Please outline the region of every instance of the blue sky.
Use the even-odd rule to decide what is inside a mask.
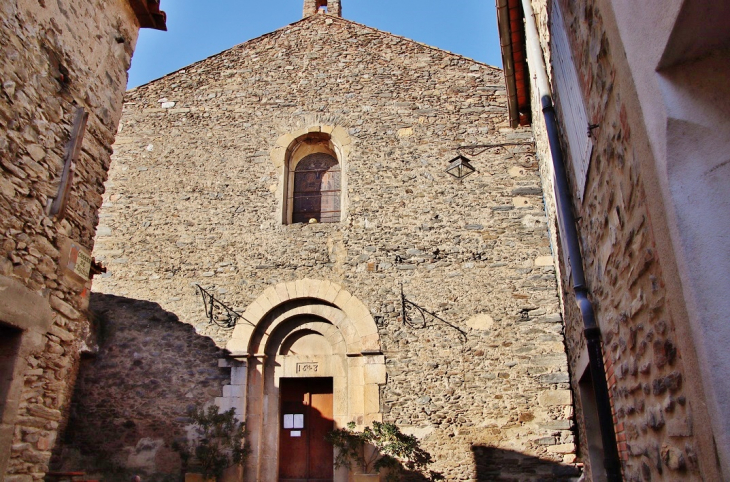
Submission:
[[[142,28],[130,71],[128,87],[133,88],[236,45],[299,20],[302,15],[303,0],[161,0],[161,8],[168,14],[167,33]],[[496,19],[495,1],[484,0],[342,0],[344,18],[463,55],[496,66],[501,66]]]

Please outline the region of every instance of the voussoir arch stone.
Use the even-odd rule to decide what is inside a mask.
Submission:
[[[346,345],[342,333],[333,325],[324,321],[312,320],[314,321],[305,321],[293,327],[281,326],[278,327],[282,333],[278,333],[276,329],[273,332],[262,351],[268,356],[274,356],[281,355],[280,350],[292,337],[297,337],[300,333],[305,332],[315,333],[320,336],[330,345],[332,352],[330,355],[346,355]]]
[[[362,353],[363,349],[362,341],[353,323],[341,309],[329,305],[314,303],[294,307],[276,315],[273,320],[263,320],[252,333],[248,345],[248,353],[252,355],[261,355],[268,353],[270,341],[279,328],[296,318],[308,316],[322,319],[331,325],[339,335],[338,339],[347,347],[343,350],[350,354]]]
[[[321,125],[313,125],[306,128],[301,129],[283,135],[279,137],[270,152],[270,159],[276,168],[283,167],[291,150],[296,143],[297,140],[309,134],[319,132],[329,135],[336,152],[338,159],[341,163],[346,159],[349,153],[352,142],[351,138],[348,133],[347,129],[341,126]]]
[[[235,356],[252,354],[250,345],[252,337],[265,318],[274,308],[290,301],[299,300],[312,300],[312,307],[323,307],[331,304],[346,316],[341,320],[332,312],[324,309],[324,315],[320,315],[340,328],[347,343],[355,349],[356,339],[360,344],[358,351],[362,353],[380,353],[380,340],[375,322],[366,306],[339,285],[325,280],[302,279],[296,281],[277,284],[268,288],[253,302],[249,305],[243,314],[244,321],[238,323],[227,346],[228,350]]]

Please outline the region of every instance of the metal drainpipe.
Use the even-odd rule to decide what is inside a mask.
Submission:
[[[528,60],[531,64],[531,71],[536,75],[542,110],[545,121],[555,174],[555,186],[559,227],[564,234],[561,238],[568,254],[573,278],[573,287],[577,303],[582,316],[589,358],[589,363],[598,413],[604,452],[604,466],[608,482],[618,482],[622,480],[620,460],[618,452],[602,350],[600,330],[596,322],[593,306],[588,294],[575,219],[572,209],[563,156],[560,146],[556,117],[549,83],[532,7],[530,0],[521,0],[524,11],[526,38],[529,53]]]

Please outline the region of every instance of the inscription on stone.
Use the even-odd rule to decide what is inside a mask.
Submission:
[[[90,276],[90,270],[92,262],[92,258],[86,249],[75,243],[70,243],[68,250],[68,255],[67,269],[85,280],[88,280]]]
[[[297,363],[296,373],[308,373],[312,374],[318,372],[319,364],[315,362],[310,362],[306,363]]]
[[[77,256],[74,268],[74,272],[78,275],[87,280],[89,279],[90,270],[92,261],[92,258],[88,254],[81,250],[79,250]]]

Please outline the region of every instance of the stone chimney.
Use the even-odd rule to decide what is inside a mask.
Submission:
[[[303,18],[322,12],[340,17],[342,16],[341,7],[341,0],[304,0]]]

